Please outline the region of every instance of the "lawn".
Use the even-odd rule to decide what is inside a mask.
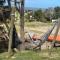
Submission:
[[[37,27],[45,26],[49,26],[53,24],[49,22],[48,23],[38,22],[25,22],[25,26],[30,27],[36,27],[39,26]]]
[[[7,55],[7,53],[4,53],[0,54],[0,60],[60,60],[60,48],[56,49],[54,49],[51,51],[51,55],[49,50],[39,51],[35,52],[37,51],[27,51],[15,53],[12,57],[8,58],[6,57]]]
[[[27,30],[27,32],[30,31],[41,34],[46,32],[52,25],[52,23],[48,23],[38,22],[25,22],[24,28],[26,32]],[[16,23],[16,29],[19,34],[20,31],[20,25],[18,23],[20,22]]]

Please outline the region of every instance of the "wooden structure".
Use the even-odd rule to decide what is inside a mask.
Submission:
[[[16,7],[15,6],[16,0],[12,1],[14,0],[7,0],[8,4],[8,6],[4,6],[4,4],[5,0],[0,0],[0,4],[1,2],[0,7],[0,22],[4,24],[5,24],[6,28],[7,28],[8,32],[7,34],[9,39],[8,38],[9,42],[8,50],[9,54],[12,50],[11,46],[12,48],[12,39],[13,35],[12,37],[13,33],[13,30],[15,17],[15,11]],[[25,48],[23,46],[24,42],[24,0],[18,0],[21,2],[19,2],[21,5],[20,9],[19,7],[20,11],[19,9],[20,15],[20,29],[21,33],[20,31],[21,39],[22,43],[20,47],[23,47],[23,48],[18,48],[23,50]],[[9,2],[13,2],[14,3],[13,7],[12,4]],[[9,24],[10,24],[10,25],[9,26]]]
[[[2,43],[2,44],[0,44],[0,47],[3,46],[1,49],[3,49],[4,48],[4,46],[8,48],[8,40],[9,40],[9,35],[8,34],[9,34],[9,27],[8,24],[10,22],[10,13],[11,13],[11,10],[9,6],[4,6],[4,2],[5,2],[5,0],[0,0],[0,43]],[[6,26],[6,28],[4,28]],[[2,28],[2,31],[1,28]],[[7,30],[4,30],[7,29]],[[4,26],[4,25],[6,25]]]
[[[58,34],[60,27],[60,17],[58,20],[56,31],[54,35],[55,36],[50,36],[48,39],[51,41],[60,41],[60,35],[58,35]]]

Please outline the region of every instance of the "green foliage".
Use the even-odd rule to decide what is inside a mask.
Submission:
[[[50,21],[50,17],[51,15],[48,11],[47,9],[44,13],[41,9],[38,10],[34,12],[34,17],[36,20],[37,21],[45,22]]]
[[[30,22],[32,21],[36,21],[47,22],[47,21],[51,22],[52,19],[56,19],[60,18],[60,7],[57,6],[57,7],[45,9],[39,9],[35,11],[31,12],[33,13],[31,14],[28,12],[27,13],[25,16],[26,20]],[[32,14],[33,19],[30,19],[30,14],[31,16]]]
[[[53,18],[57,19],[60,18],[60,6],[59,8],[58,6],[54,8],[54,14]]]
[[[42,21],[43,13],[41,9],[40,9],[36,11],[35,10],[34,17],[37,21]]]
[[[53,8],[50,8],[46,9],[44,13],[45,15],[45,19],[47,19],[47,21],[51,21],[53,17],[54,11],[54,9]]]

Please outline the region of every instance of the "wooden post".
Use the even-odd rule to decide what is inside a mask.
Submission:
[[[59,17],[58,21],[56,30],[54,35],[54,39],[52,43],[53,47],[56,40],[59,30],[60,26],[60,19]]]
[[[11,50],[12,44],[12,38],[13,32],[13,28],[15,17],[14,13],[15,15],[15,8],[13,6],[11,9],[11,17],[10,28],[9,40],[8,51],[9,55],[12,51],[12,48]]]
[[[60,17],[58,20],[56,31],[54,35],[54,40],[52,42],[52,46],[50,52],[49,56],[50,55],[51,55],[54,45],[56,41],[57,36],[59,31],[60,25]]]
[[[59,21],[60,17],[58,20],[57,28],[54,36],[54,39],[55,41],[58,34],[60,26],[60,19]]]
[[[20,50],[24,50],[24,0],[20,0],[21,4],[20,13],[20,36],[22,44],[20,46]]]

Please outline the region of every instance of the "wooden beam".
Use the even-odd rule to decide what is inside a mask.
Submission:
[[[9,40],[8,52],[10,54],[12,50],[11,48],[12,46],[12,38],[13,32],[13,28],[15,17],[15,9],[16,8],[12,7],[11,12],[11,17],[10,28]]]
[[[20,0],[21,4],[20,13],[20,35],[21,39],[20,39],[22,43],[20,46],[20,50],[24,50],[24,40],[25,42],[24,37],[24,0]]]

